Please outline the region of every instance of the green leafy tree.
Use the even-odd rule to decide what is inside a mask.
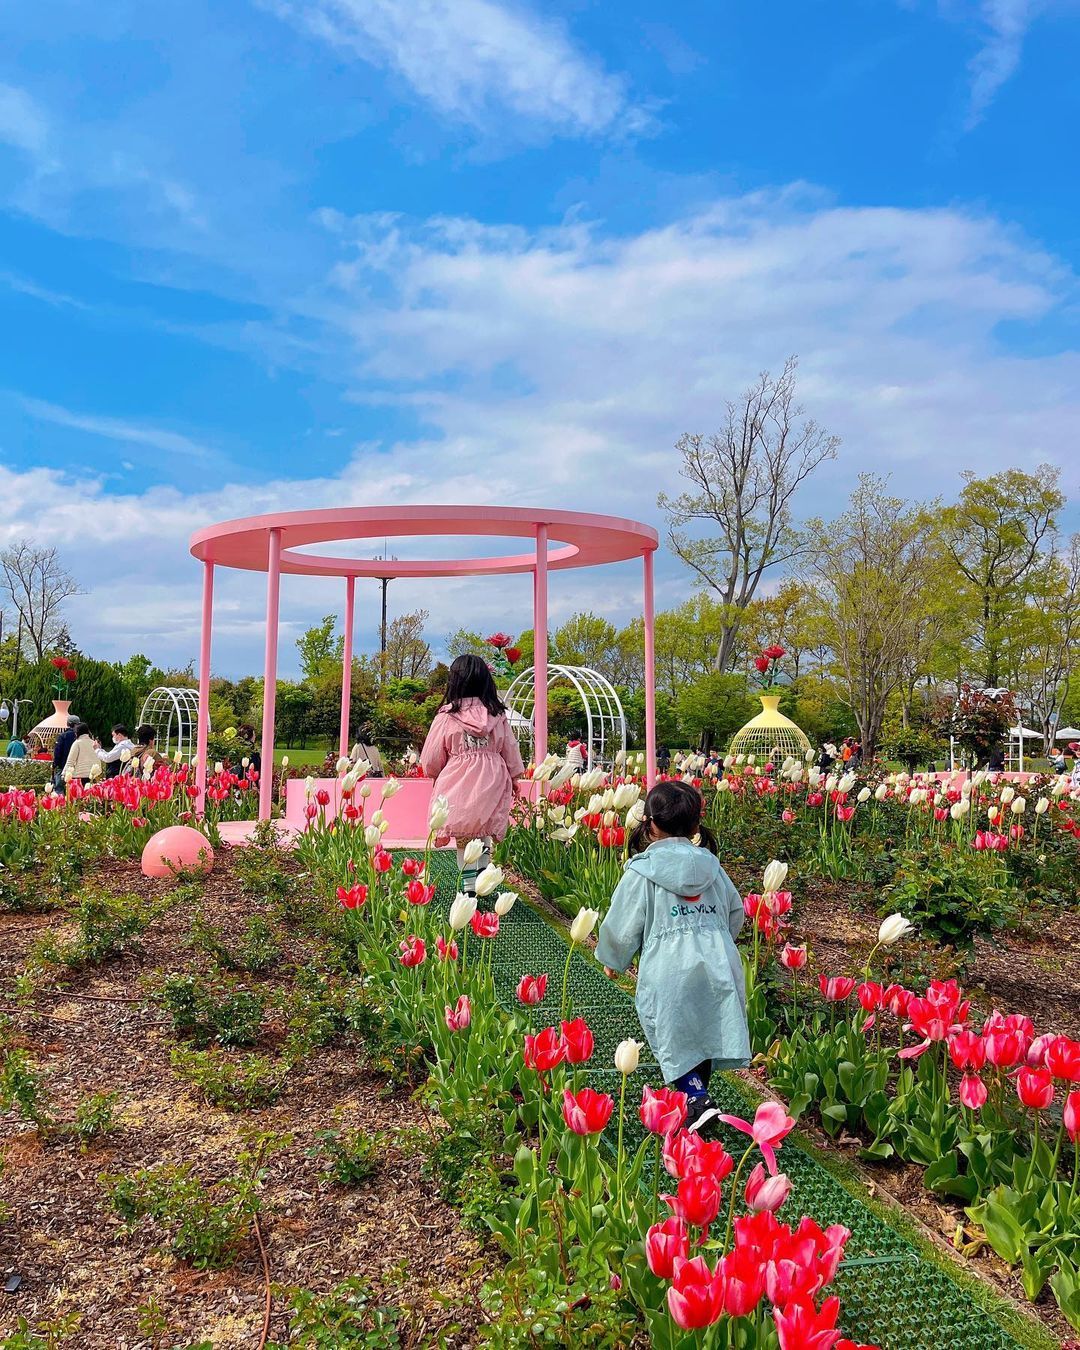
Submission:
[[[296,647],[300,654],[302,672],[305,680],[316,681],[325,677],[336,663],[340,663],[342,650],[341,641],[335,637],[336,615],[326,615],[321,623],[310,628],[296,640]]]
[[[706,750],[715,745],[725,745],[753,713],[754,707],[743,676],[720,672],[712,672],[697,679],[680,690],[674,701],[674,707],[683,741]]]

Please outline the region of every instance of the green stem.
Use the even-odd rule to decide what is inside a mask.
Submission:
[[[739,1184],[744,1166],[756,1146],[752,1141],[750,1145],[745,1151],[736,1169],[731,1188],[731,1197],[723,1247],[723,1252],[730,1251],[733,1230],[734,1214],[738,1193]]]
[[[626,1084],[626,1075],[624,1074],[621,1081],[619,1103],[619,1114],[617,1136],[617,1155],[616,1182],[615,1186],[617,1207],[621,1212],[622,1206],[623,1140]]]

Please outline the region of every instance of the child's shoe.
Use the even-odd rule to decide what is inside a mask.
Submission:
[[[707,1092],[701,1095],[690,1097],[687,1104],[687,1116],[683,1126],[686,1130],[698,1133],[701,1137],[709,1139],[717,1137],[716,1122],[721,1113]]]

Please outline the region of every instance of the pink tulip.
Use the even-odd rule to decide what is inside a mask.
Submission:
[[[643,1089],[643,1094],[639,1113],[643,1126],[652,1133],[663,1136],[667,1136],[680,1128],[687,1117],[687,1097],[685,1093],[664,1087],[654,1089],[647,1085]]]
[[[723,1292],[724,1310],[729,1317],[745,1317],[757,1307],[764,1293],[764,1269],[756,1252],[739,1246],[725,1255],[718,1268],[723,1275]]]
[[[436,950],[439,959],[443,961],[457,961],[459,952],[456,941],[452,940],[448,942],[441,934],[436,939]]]
[[[468,1027],[471,1021],[471,1006],[469,996],[464,994],[459,997],[454,1008],[447,1005],[444,1013],[446,1024],[449,1030],[454,1031],[462,1030]]]
[[[1046,1049],[1045,1056],[1045,1065],[1054,1078],[1070,1082],[1080,1082],[1080,1043],[1064,1035],[1053,1037]]]
[[[856,979],[849,977],[839,977],[827,978],[823,973],[819,978],[819,988],[822,995],[827,1001],[835,1002],[844,1001],[850,996],[856,985]]]
[[[811,1300],[793,1303],[783,1308],[775,1307],[773,1313],[778,1335],[780,1350],[832,1350],[842,1334],[835,1329],[840,1307],[839,1299],[834,1296],[823,1302],[820,1310],[816,1310]]]
[[[1063,1122],[1070,1139],[1075,1146],[1080,1136],[1080,1090],[1073,1090],[1068,1095],[1065,1102],[1063,1114]]]
[[[544,1000],[549,976],[545,973],[539,976],[523,975],[516,988],[516,997],[524,1006],[535,1006]]]
[[[402,941],[399,946],[401,964],[406,967],[417,967],[426,959],[426,945],[421,938],[414,936]]]
[[[755,1166],[746,1183],[745,1197],[748,1208],[753,1212],[767,1211],[775,1213],[784,1203],[792,1189],[792,1183],[786,1174],[780,1173],[767,1179],[763,1165],[759,1163]]]
[[[1019,1070],[1016,1077],[1016,1088],[1019,1099],[1024,1106],[1036,1110],[1044,1110],[1052,1103],[1054,1095],[1053,1077],[1049,1069],[1024,1067]]]
[[[667,1294],[669,1310],[674,1321],[682,1330],[693,1330],[709,1326],[718,1321],[723,1311],[723,1278],[720,1270],[712,1271],[702,1256],[689,1260],[681,1261],[675,1271],[672,1285]]]
[[[652,1274],[661,1279],[672,1279],[675,1265],[689,1256],[689,1233],[686,1223],[680,1217],[672,1216],[660,1223],[654,1224],[648,1229],[645,1240],[645,1248],[648,1265]]]
[[[965,1073],[961,1079],[958,1092],[961,1103],[966,1107],[972,1110],[978,1110],[984,1105],[987,1099],[987,1088],[977,1074]]]
[[[780,961],[786,968],[794,970],[804,968],[807,962],[807,949],[805,945],[797,946],[786,944],[780,953]]]
[[[757,1109],[753,1123],[731,1115],[721,1114],[718,1118],[730,1126],[750,1136],[760,1149],[771,1175],[776,1175],[776,1160],[774,1150],[794,1127],[796,1121],[788,1116],[780,1104],[772,1101],[762,1103]]]

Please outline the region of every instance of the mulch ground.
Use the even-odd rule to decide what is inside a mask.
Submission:
[[[261,1219],[272,1283],[324,1293],[348,1277],[360,1275],[371,1284],[373,1301],[400,1308],[403,1345],[464,1347],[476,1342],[479,1286],[495,1262],[424,1178],[409,1139],[426,1121],[405,1092],[388,1096],[385,1081],[361,1071],[356,1050],[333,1045],[316,1051],[290,1074],[281,1100],[269,1110],[232,1114],[206,1106],[172,1070],[168,1055],[177,1042],[159,1009],[143,1002],[150,978],[185,967],[191,907],[179,904],[153,923],[143,938],[143,951],[65,980],[59,997],[36,996],[32,1008],[10,1013],[22,1043],[42,1071],[56,1116],[70,1121],[78,1101],[95,1092],[120,1091],[119,1128],[84,1151],[71,1139],[42,1146],[35,1133],[11,1117],[0,1116],[0,1154],[7,1162],[1,1193],[7,1216],[0,1227],[0,1287],[11,1274],[22,1278],[17,1292],[0,1294],[0,1336],[12,1330],[19,1315],[34,1323],[78,1310],[81,1322],[70,1343],[84,1350],[131,1350],[209,1340],[217,1347],[258,1347],[263,1324],[266,1284],[259,1248],[252,1239],[227,1270],[200,1271],[164,1252],[161,1232],[141,1225],[130,1237],[108,1203],[99,1177],[168,1162],[190,1162],[206,1182],[234,1173],[245,1126],[291,1135],[291,1143],[270,1158]],[[391,1132],[375,1175],[354,1189],[333,1186],[320,1179],[326,1161],[308,1155],[321,1129],[354,1128]],[[61,916],[0,915],[0,987],[7,988],[35,937],[63,923]],[[199,902],[210,922],[235,934],[252,910],[234,885],[226,851]],[[94,875],[113,889],[155,895],[170,884],[142,879],[135,864],[113,863]],[[264,983],[287,982],[290,969],[311,957],[303,941],[282,929],[282,957]],[[140,1311],[155,1301],[169,1324],[157,1340],[140,1331]],[[269,1339],[287,1339],[282,1299],[275,1297]],[[132,1003],[89,1001],[112,997],[140,1000]]]

